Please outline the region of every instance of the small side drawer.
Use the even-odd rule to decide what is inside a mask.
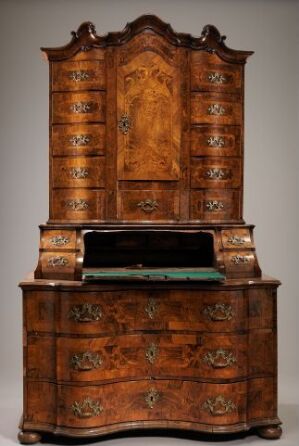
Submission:
[[[232,229],[221,230],[221,236],[222,244],[224,249],[232,249],[241,248],[239,249],[253,248],[254,246],[251,237],[249,229],[243,228],[230,228]]]
[[[214,93],[191,93],[191,124],[221,124],[228,125],[232,124],[236,125],[240,125],[242,121],[242,105],[239,97],[235,95]]]
[[[213,64],[191,63],[191,90],[196,91],[221,91],[229,93],[240,93],[242,84],[242,67],[237,65],[227,64]]]
[[[52,190],[52,211],[51,218],[58,220],[62,219],[75,220],[100,220],[104,219],[105,212],[104,208],[105,204],[105,192],[92,190],[81,189],[56,189]]]
[[[49,279],[52,278],[63,278],[68,276],[74,273],[76,260],[76,253],[66,252],[47,251],[41,253],[40,256],[41,270],[43,275]]]
[[[256,260],[255,255],[253,251],[239,250],[229,251],[224,252],[224,261],[226,272],[229,277],[255,277],[255,266]]]
[[[234,126],[201,125],[200,127],[193,127],[191,130],[191,156],[240,156],[241,152],[241,131],[240,127]]]
[[[191,191],[191,219],[200,220],[216,221],[221,220],[237,220],[241,218],[240,213],[240,192],[237,190],[227,190],[219,191],[208,190],[204,191]]]
[[[191,164],[191,188],[198,188],[238,188],[241,184],[241,161],[238,159],[227,159],[225,160],[217,158],[211,159],[192,159]]]
[[[105,157],[94,157],[90,158],[82,157],[77,157],[75,158],[54,158],[52,162],[52,181],[53,187],[61,188],[62,187],[86,187],[103,188],[105,185]]]
[[[67,250],[76,248],[76,230],[72,231],[63,229],[61,230],[42,230],[41,236],[40,247],[41,249],[54,250],[63,250],[67,249]]]
[[[118,219],[126,220],[150,221],[155,220],[177,220],[179,217],[179,191],[163,190],[146,190],[135,190],[119,191],[118,200]]]
[[[104,60],[95,60],[91,61],[61,62],[52,62],[52,91],[83,90],[99,90],[104,89],[106,85],[105,62]]]
[[[105,108],[106,98],[104,92],[86,92],[84,93],[53,93],[52,98],[52,122],[54,123],[97,122],[105,122]]]
[[[102,124],[71,124],[69,125],[56,125],[52,126],[52,152],[53,156],[68,155],[73,155],[77,156],[84,155],[103,155],[105,152],[105,126]]]

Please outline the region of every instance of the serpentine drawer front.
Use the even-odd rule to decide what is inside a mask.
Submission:
[[[213,25],[205,26],[200,37],[175,32],[172,27],[153,15],[145,15],[126,25],[123,31],[97,35],[94,24],[86,22],[73,32],[69,44],[55,48],[41,48],[49,64],[49,220],[41,225],[38,263],[33,274],[20,284],[23,294],[24,409],[18,438],[22,444],[38,443],[46,432],[83,439],[133,429],[155,428],[176,429],[215,433],[233,433],[254,428],[262,438],[280,438],[280,421],[277,415],[277,280],[263,275],[258,262],[254,239],[254,227],[243,220],[244,152],[244,80],[245,64],[252,51],[233,50],[226,46],[225,39]]]

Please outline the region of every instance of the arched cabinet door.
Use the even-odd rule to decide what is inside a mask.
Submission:
[[[116,94],[117,106],[117,180],[132,181],[179,181],[180,175],[181,116],[180,74],[179,57],[179,49],[170,44],[160,37],[152,34],[140,34],[127,43],[117,49],[117,90]]]

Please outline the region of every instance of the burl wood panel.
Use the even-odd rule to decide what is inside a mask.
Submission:
[[[61,91],[92,90],[100,90],[105,89],[106,83],[105,60],[94,60],[92,61],[83,61],[69,62],[71,61],[55,62],[52,63],[52,91]]]
[[[66,93],[53,93],[52,98],[52,124],[61,123],[73,123],[96,122],[105,122],[106,97],[104,92],[77,92],[75,93],[70,92]]]
[[[237,190],[204,190],[200,191],[192,191],[190,194],[191,205],[190,206],[190,218],[196,220],[216,221],[227,220],[237,220],[241,218],[240,199],[240,192]]]
[[[27,377],[33,379],[46,379],[77,382],[128,379],[135,379],[149,376],[159,378],[173,377],[183,379],[205,379],[210,381],[242,378],[254,372],[255,374],[268,373],[272,363],[273,349],[272,331],[265,332],[258,331],[250,335],[254,343],[248,342],[255,350],[251,353],[253,364],[253,369],[247,367],[248,358],[247,351],[247,335],[227,334],[179,334],[170,332],[166,334],[137,334],[92,338],[78,338],[29,336],[27,342]]]
[[[25,293],[25,302],[27,318],[27,332],[49,332],[71,334],[97,334],[128,332],[143,330],[167,330],[192,331],[227,332],[238,330],[243,330],[248,327],[247,312],[248,312],[247,301],[240,290],[224,290],[214,291],[192,290],[154,290],[150,291],[124,287],[124,290],[114,291],[93,291],[69,292],[29,291]],[[269,311],[268,307],[272,307],[270,298],[265,309],[261,306],[261,318]],[[257,293],[255,308],[257,308],[259,297]],[[255,325],[256,328],[263,327],[261,320],[260,325]]]
[[[57,220],[64,220],[64,219],[77,221],[84,220],[102,220],[105,216],[105,192],[98,190],[81,189],[77,188],[73,189],[54,189],[52,192],[52,207],[51,218]]]
[[[72,187],[73,188],[82,188],[86,187],[91,188],[104,188],[105,184],[105,157],[96,157],[88,158],[79,156],[75,158],[54,158],[52,162],[52,184],[54,188]]]
[[[68,125],[56,125],[52,126],[52,154],[55,156],[59,156],[64,155],[69,156],[101,155],[105,154],[105,134],[106,130],[104,124],[70,124]]]
[[[242,152],[241,147],[241,128],[238,126],[201,125],[199,126],[193,126],[191,130],[191,156],[240,156]]]
[[[41,234],[40,245],[40,249],[55,250],[61,250],[76,249],[76,230],[68,230],[64,229],[62,230],[54,229],[52,230],[42,230]]]
[[[117,78],[117,121],[120,122],[127,115],[129,122],[129,126],[127,130],[118,129],[117,140],[117,172],[118,179],[127,180],[178,180],[180,172],[179,163],[181,140],[181,113],[180,68],[178,60],[178,51],[156,36],[148,35],[141,35],[134,38],[131,42],[120,49],[118,55]],[[153,40],[156,46],[153,50],[147,46],[153,44]]]
[[[27,382],[28,406],[25,421],[29,420],[42,423],[47,423],[79,428],[103,426],[120,422],[146,420],[181,420],[206,423],[216,425],[229,425],[246,420],[247,386],[246,382],[227,384],[209,384],[175,380],[162,380],[148,381],[144,380],[85,387],[65,386],[57,386],[49,383]],[[264,390],[261,385],[258,390],[269,394],[271,390],[271,381],[263,380]],[[268,401],[260,400],[261,407],[259,410],[269,413],[267,406]],[[250,408],[254,412],[254,401]],[[250,387],[255,387],[253,382]]]
[[[230,94],[210,93],[191,93],[191,124],[207,124],[240,125],[242,122],[242,104],[239,96]]]
[[[224,159],[214,157],[216,158],[200,159],[193,158],[191,162],[191,188],[216,188],[220,189],[224,188],[238,188],[241,184],[241,163],[240,159],[232,158],[234,159]]]
[[[191,51],[191,89],[195,91],[211,91],[231,93],[241,93],[242,89],[242,84],[243,66],[239,65],[226,63],[216,55],[208,54],[204,52],[199,52]]]
[[[118,192],[118,199],[117,203],[118,209],[118,219],[127,220],[145,221],[168,220],[179,220],[179,191],[163,190],[130,190],[124,191],[122,190]]]

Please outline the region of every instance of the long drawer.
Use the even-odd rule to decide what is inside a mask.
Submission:
[[[179,334],[171,332],[164,334],[152,334],[146,333],[126,335],[107,336],[95,338],[79,338],[40,336],[28,335],[27,344],[27,377],[33,379],[43,379],[74,382],[115,380],[148,377],[191,379],[203,379],[207,381],[233,379],[237,379],[259,375],[273,375],[273,356],[274,346],[272,329],[250,331],[248,334],[221,334],[201,333]]]
[[[106,97],[104,92],[78,92],[74,93],[68,92],[70,93],[53,93],[52,98],[52,124],[61,123],[105,122]]]
[[[79,428],[94,428],[118,423],[141,422],[152,422],[152,428],[160,420],[172,422],[186,421],[194,423],[203,423],[214,426],[213,431],[222,430],[227,426],[248,421],[255,418],[265,418],[270,419],[275,416],[273,405],[274,393],[273,378],[261,379],[229,384],[213,384],[174,380],[157,380],[153,381],[145,380],[108,384],[100,386],[58,386],[54,384],[38,382],[27,382],[26,389],[28,398],[26,410],[24,416],[24,426],[31,426],[35,423],[44,423]]]
[[[154,290],[150,291],[133,289],[110,291],[85,291],[83,286],[82,292],[54,291],[25,291],[26,322],[27,332],[34,332],[94,335],[129,332],[143,330],[161,330],[225,332],[244,330],[248,328],[272,328],[273,322],[273,299],[271,289],[256,289],[252,288],[245,294],[240,290],[202,291],[194,290]]]

